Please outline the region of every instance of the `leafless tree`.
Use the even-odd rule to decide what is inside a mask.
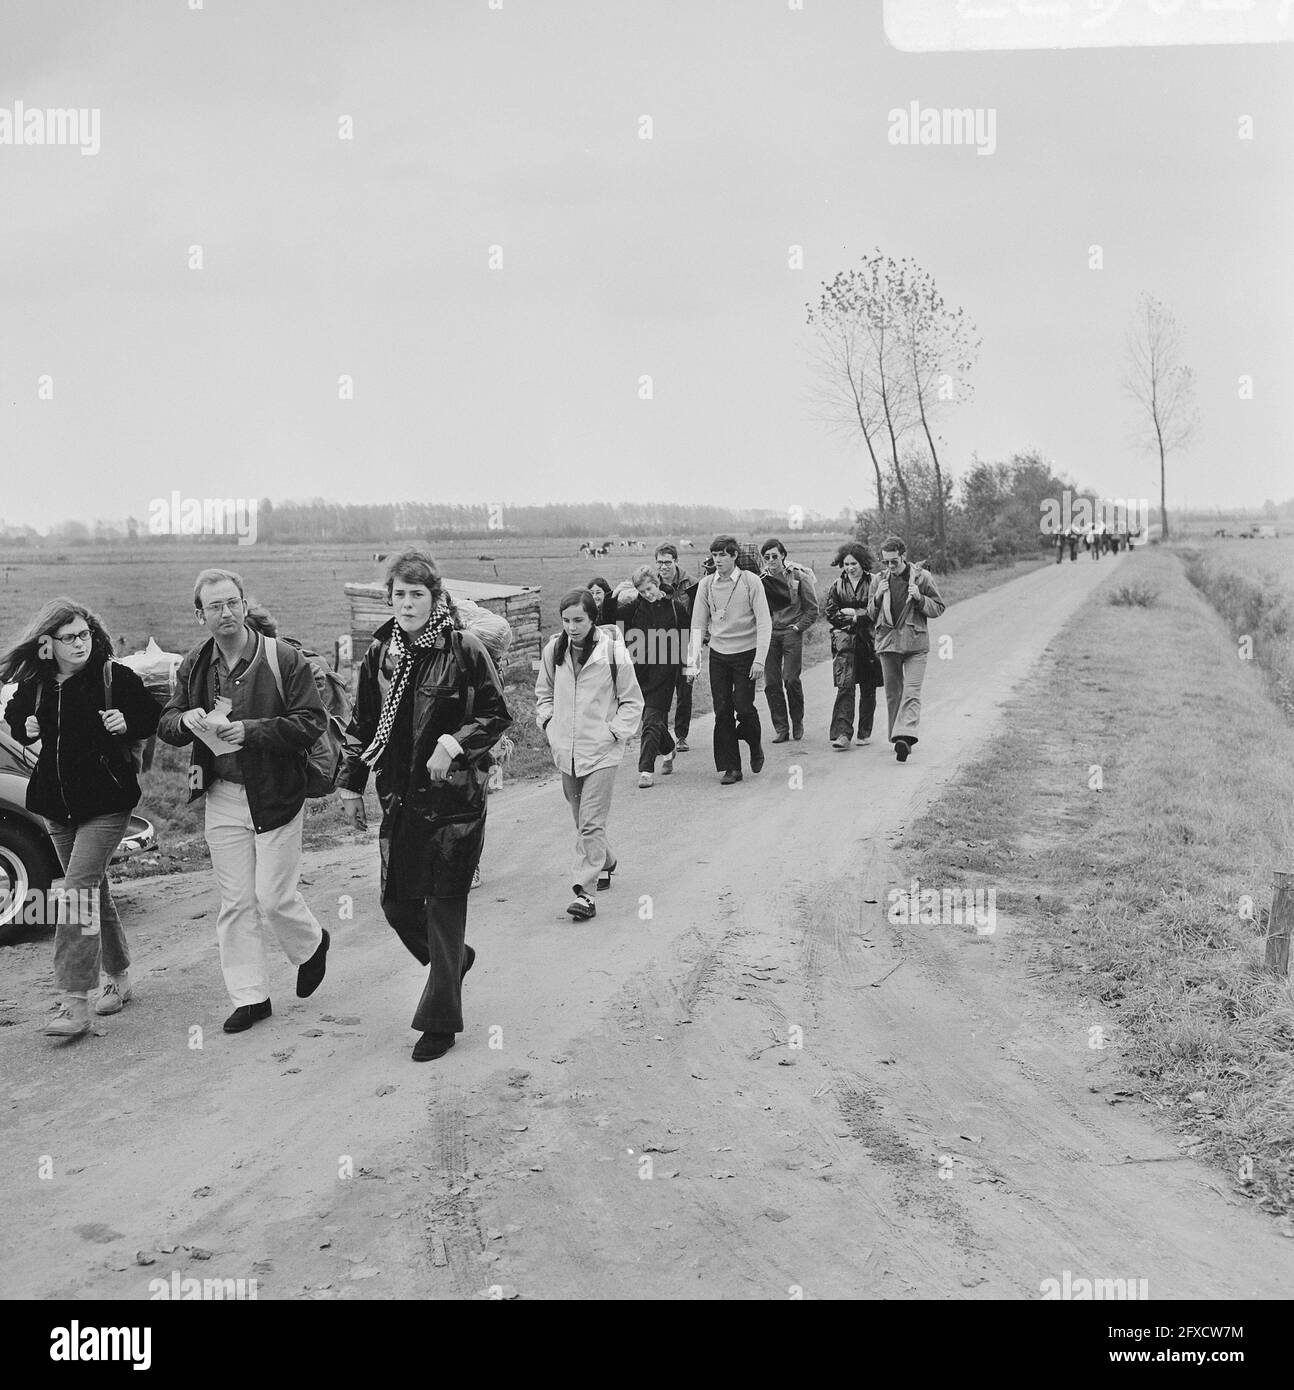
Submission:
[[[946,494],[938,448],[931,427],[932,419],[943,404],[967,400],[972,392],[969,379],[980,345],[973,325],[960,308],[954,310],[940,295],[932,275],[907,258],[900,264],[897,297],[900,327],[911,396],[927,444],[935,481],[938,560],[944,566],[947,557]]]
[[[1127,342],[1128,361],[1122,388],[1139,406],[1136,439],[1139,446],[1159,456],[1161,495],[1161,539],[1169,539],[1169,521],[1166,508],[1166,458],[1170,451],[1188,446],[1195,434],[1198,424],[1193,369],[1184,363],[1184,334],[1174,314],[1156,298],[1144,292],[1139,298]]]
[[[900,440],[918,421],[905,368],[899,301],[901,274],[896,262],[877,251],[857,269],[839,273],[831,283],[824,285],[819,304],[808,306],[807,321],[817,332],[820,409],[828,423],[860,429],[873,466],[880,514],[884,521],[886,511],[881,452],[887,453],[903,499],[906,526],[911,527],[911,504],[900,456]]]
[[[907,531],[912,530],[912,504],[902,445],[906,434],[919,427],[925,437],[941,503],[938,516],[938,538],[941,560],[947,549],[942,500],[946,492],[932,421],[942,403],[965,399],[970,390],[968,377],[980,344],[962,310],[947,306],[929,273],[908,258],[898,263],[877,250],[856,269],[841,273],[824,288],[819,304],[808,308],[808,323],[817,330],[819,407],[830,423],[860,430],[872,462],[882,523],[886,514],[884,465],[889,464],[898,487]]]

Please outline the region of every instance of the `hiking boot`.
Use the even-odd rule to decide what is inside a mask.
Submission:
[[[847,737],[842,735],[835,738],[831,741],[831,746],[838,751],[844,751],[850,748],[851,740]]]
[[[743,774],[739,771],[734,771],[730,770],[724,772],[720,779],[720,785],[729,785],[734,784],[743,780]]]
[[[596,916],[596,905],[592,898],[581,889],[577,889],[575,897],[566,909],[567,913],[577,920],[588,920]]]
[[[95,1013],[102,1016],[115,1014],[121,1011],[125,1003],[129,1002],[132,996],[132,990],[127,976],[124,974],[118,977],[110,977],[104,986],[95,1007]]]
[[[651,788],[654,784],[654,778],[652,773],[644,771],[639,773],[638,784],[638,788],[641,789]]]
[[[896,759],[900,762],[905,762],[909,756],[910,748],[910,744],[908,740],[903,738],[897,738],[895,741],[895,751]]]
[[[750,767],[753,774],[757,774],[761,772],[765,762],[765,755],[762,746],[758,746],[750,753]]]
[[[59,1012],[43,1031],[46,1036],[69,1038],[81,1036],[90,1030],[90,1024],[88,998],[86,994],[66,994],[61,1005]]]
[[[239,1006],[224,1022],[222,1031],[232,1034],[245,1031],[256,1023],[272,1016],[271,1003],[269,999],[255,1004]]]
[[[793,723],[791,737],[796,740],[801,740],[804,736],[804,732],[802,723]]]
[[[778,730],[775,734],[771,741],[774,745],[786,742],[790,740],[790,735],[788,731],[784,730]]]
[[[613,861],[610,865],[606,865],[599,873],[597,884],[597,891],[607,891],[612,885],[612,876],[618,869],[618,861]]]
[[[686,738],[678,737],[676,740],[676,752],[685,752],[690,750]]]
[[[661,767],[661,775],[666,776],[671,775],[673,771],[674,753],[663,755]]]
[[[419,1061],[435,1060],[442,1056],[455,1045],[456,1037],[454,1033],[442,1034],[424,1031],[412,1051],[412,1060]]]
[[[866,746],[870,744],[871,740],[870,734],[866,736],[859,736],[856,741],[859,746]]]

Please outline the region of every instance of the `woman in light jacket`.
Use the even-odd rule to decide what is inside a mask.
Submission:
[[[576,920],[589,920],[597,914],[591,892],[608,888],[618,863],[607,841],[606,827],[615,779],[627,740],[638,732],[645,703],[626,647],[620,632],[597,627],[598,606],[588,589],[574,589],[563,596],[559,608],[563,631],[548,642],[543,653],[536,682],[536,721],[548,740],[577,829],[572,881],[575,897],[565,910]]]

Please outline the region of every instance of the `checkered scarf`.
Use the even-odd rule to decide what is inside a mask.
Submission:
[[[434,612],[426,628],[408,645],[399,624],[395,623],[389,645],[389,657],[396,671],[383,702],[374,739],[361,755],[363,761],[371,767],[376,767],[384,753],[414,665],[414,650],[434,647],[442,635],[453,627],[453,618],[448,605],[442,603]]]

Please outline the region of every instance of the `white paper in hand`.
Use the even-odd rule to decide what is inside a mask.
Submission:
[[[205,719],[206,727],[195,730],[196,734],[213,753],[220,755],[240,751],[241,745],[230,742],[223,738],[220,731],[231,723],[228,717],[232,704],[228,697],[220,696]]]

